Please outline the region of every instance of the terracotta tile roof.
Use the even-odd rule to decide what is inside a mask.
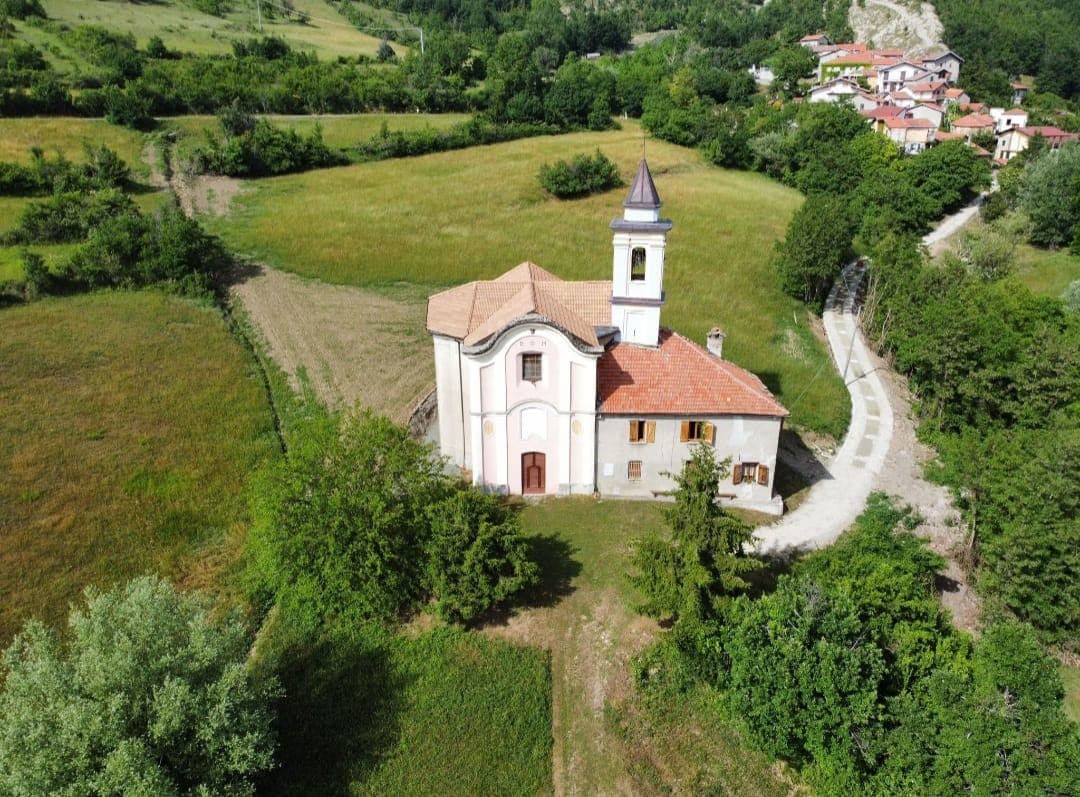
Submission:
[[[851,64],[860,65],[873,63],[873,56],[863,50],[859,52],[849,52],[828,61],[825,65],[842,64]]]
[[[911,91],[918,92],[934,92],[942,87],[948,85],[943,81],[929,80],[911,84],[907,86]]]
[[[1018,132],[1030,136],[1040,135],[1049,139],[1075,140],[1080,138],[1080,134],[1070,133],[1054,126],[1032,126],[1028,127],[1020,127]]]
[[[610,325],[611,282],[607,281],[566,282],[532,262],[525,262],[493,280],[472,282],[434,295],[429,299],[426,326],[429,331],[458,339],[470,346],[478,345],[519,319],[531,317],[548,322],[570,334],[588,347],[599,348],[595,327]]]
[[[958,98],[966,93],[963,89],[955,88],[948,88],[945,92],[945,96],[951,98]]]
[[[1003,115],[1007,116],[1018,115],[1022,115],[1027,116],[1027,111],[1019,107],[1015,107],[1003,112]]]
[[[913,118],[891,117],[883,120],[886,127],[893,129],[932,129],[938,127],[935,123],[929,120],[918,118]]]
[[[995,128],[996,122],[991,116],[984,114],[972,113],[959,118],[952,122],[952,127],[977,128]]]
[[[700,346],[670,330],[661,327],[658,347],[621,343],[611,346],[599,360],[597,368],[598,400],[600,411],[607,414],[726,415],[751,415],[783,417],[789,414],[755,375],[731,363],[715,357]]]
[[[885,120],[897,117],[903,113],[905,109],[899,106],[891,105],[883,105],[876,108],[870,109],[862,112],[863,117],[873,120]]]
[[[941,141],[962,140],[966,138],[964,134],[947,131],[938,131],[936,135],[937,140]]]

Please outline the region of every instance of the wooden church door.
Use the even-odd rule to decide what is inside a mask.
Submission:
[[[527,494],[545,494],[545,454],[536,452],[522,454],[522,493]]]

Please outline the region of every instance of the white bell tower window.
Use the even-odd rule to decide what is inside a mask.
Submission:
[[[630,279],[633,282],[644,282],[646,278],[646,251],[644,247],[634,247],[631,252]]]

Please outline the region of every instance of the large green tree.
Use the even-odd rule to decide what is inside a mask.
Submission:
[[[831,286],[851,254],[851,246],[856,224],[848,203],[843,198],[823,194],[810,196],[792,218],[783,241],[778,242],[774,262],[779,273],[784,291],[820,309]]]
[[[653,536],[637,541],[633,560],[638,572],[631,578],[644,595],[643,612],[659,617],[673,617],[694,621],[703,619],[715,613],[726,599],[749,586],[744,577],[761,566],[760,561],[744,552],[753,537],[750,526],[719,505],[719,483],[729,472],[728,461],[717,461],[713,447],[703,444],[694,447],[690,460],[679,474],[674,474],[676,482],[675,503],[663,513],[672,533],[670,541]]]
[[[11,795],[252,795],[252,777],[273,766],[272,702],[278,690],[274,681],[254,674],[247,659],[251,638],[235,613],[214,621],[205,601],[179,593],[162,580],[145,576],[110,592],[86,591],[86,607],[73,610],[65,638],[36,622],[29,622],[4,654],[4,684],[0,696],[0,793]]]
[[[1031,241],[1041,246],[1057,247],[1068,246],[1080,224],[1080,203],[1076,200],[1080,191],[1080,143],[1069,143],[1055,153],[1048,153],[1027,164],[1022,175],[1019,196],[1019,205],[1030,216],[1032,223]]]

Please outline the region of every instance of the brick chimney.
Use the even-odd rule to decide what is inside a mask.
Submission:
[[[706,348],[710,353],[719,359],[722,359],[722,351],[725,334],[719,327],[714,327],[707,333],[707,343]]]

